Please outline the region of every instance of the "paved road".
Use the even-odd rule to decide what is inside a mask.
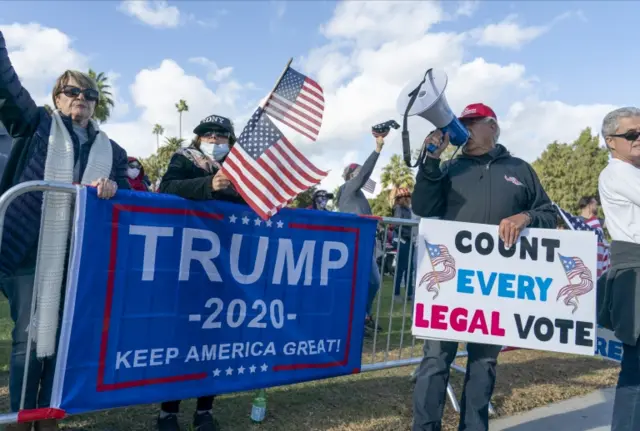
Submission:
[[[614,388],[594,392],[584,397],[575,398],[540,408],[515,416],[493,420],[490,424],[490,431],[542,431],[610,431],[611,414],[613,406]]]

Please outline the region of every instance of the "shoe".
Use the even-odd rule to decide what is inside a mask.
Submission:
[[[53,419],[47,419],[45,420],[39,421],[34,423],[34,427],[35,431],[55,431],[59,430],[57,420]]]
[[[158,417],[157,422],[157,431],[180,431],[180,427],[178,421],[177,415],[171,414],[162,418]]]
[[[16,423],[14,424],[8,424],[3,428],[7,431],[31,431],[32,429],[32,423]]]
[[[218,423],[209,412],[205,413],[199,413],[195,412],[193,422],[193,427],[195,431],[220,431],[220,427]]]

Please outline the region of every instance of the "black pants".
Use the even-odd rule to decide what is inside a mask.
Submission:
[[[201,411],[207,411],[212,409],[213,403],[215,396],[205,396],[197,398],[197,405],[196,410]],[[161,403],[161,410],[167,413],[178,414],[181,400],[172,401]]]
[[[424,347],[424,357],[418,369],[413,401],[414,413],[413,431],[440,431],[442,417],[446,400],[446,391],[448,383],[451,364],[455,358],[458,346],[457,342],[426,340]],[[488,407],[495,384],[497,358],[502,346],[478,344],[467,343],[468,358],[463,391],[460,407],[460,420],[459,431],[487,431],[489,418]]]

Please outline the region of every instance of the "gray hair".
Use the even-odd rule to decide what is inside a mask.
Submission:
[[[604,139],[616,133],[619,125],[618,122],[620,118],[640,117],[640,109],[635,107],[623,107],[610,112],[604,117],[601,132]]]
[[[486,117],[483,121],[487,123],[494,123],[496,127],[496,132],[494,136],[494,144],[497,144],[499,139],[501,130],[497,122],[494,118],[490,117]]]

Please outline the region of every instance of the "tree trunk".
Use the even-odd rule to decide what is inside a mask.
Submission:
[[[180,110],[179,115],[179,136],[180,140],[182,136],[181,134],[182,132],[181,125],[182,113]]]
[[[159,134],[156,134],[157,138],[157,153],[159,150]]]

